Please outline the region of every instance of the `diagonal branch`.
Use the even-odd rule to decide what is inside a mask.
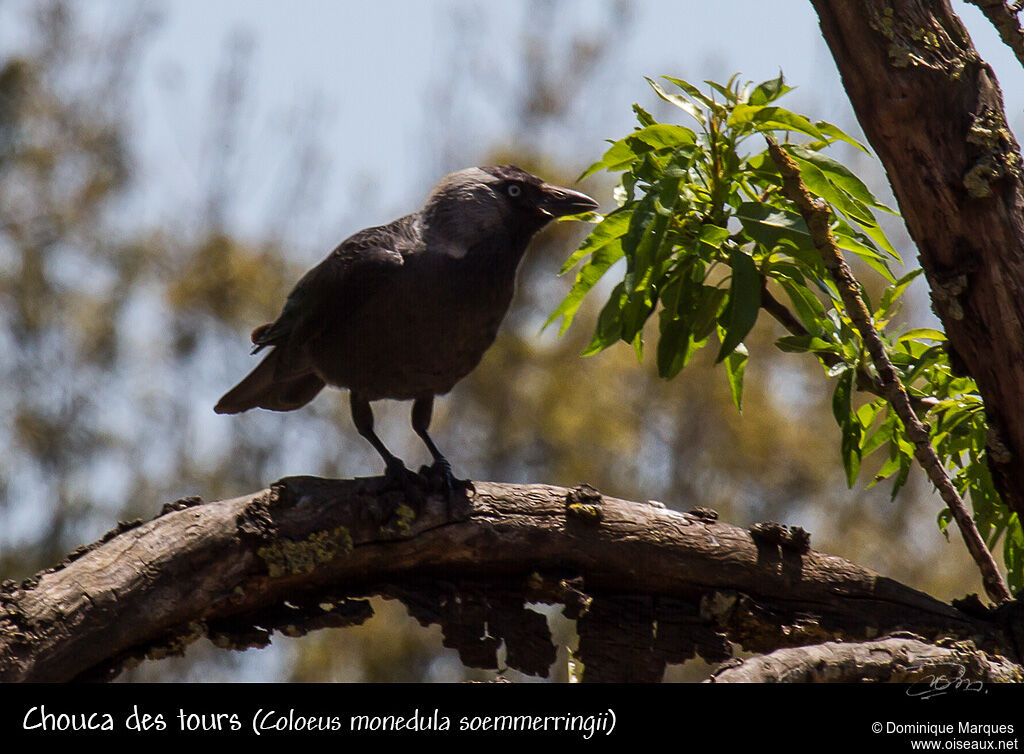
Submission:
[[[807,225],[815,246],[821,255],[825,266],[833,276],[850,317],[860,333],[871,357],[887,398],[902,422],[915,449],[915,456],[953,515],[970,553],[980,569],[986,591],[996,603],[1012,600],[1010,593],[966,506],[951,481],[930,441],[928,431],[914,412],[908,395],[872,322],[870,313],[859,292],[859,286],[835,241],[830,228],[830,212],[826,203],[815,198],[802,182],[798,166],[770,135],[766,135],[770,153],[782,175],[784,192],[797,208]]]
[[[1020,3],[1015,3],[1012,7],[1002,0],[966,0],[971,4],[979,8],[997,30],[1003,42],[1013,51],[1021,65],[1024,66],[1024,32],[1017,14],[1021,11]]]
[[[785,305],[773,296],[767,287],[767,277],[762,282],[762,292],[761,307],[766,311],[790,333],[799,336],[805,336],[811,334]],[[856,374],[856,389],[862,392],[868,392],[880,397],[886,397],[885,389],[878,377],[870,374],[864,367],[858,367]],[[911,396],[910,399],[915,411],[924,413],[939,403],[938,399],[930,396]],[[831,352],[815,353],[827,367],[834,367],[842,361],[841,357]]]

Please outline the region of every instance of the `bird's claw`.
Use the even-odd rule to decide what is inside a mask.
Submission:
[[[430,466],[422,466],[419,473],[427,482],[431,491],[441,493],[448,501],[454,496],[459,480],[455,479],[450,462],[444,458],[440,458]]]
[[[412,500],[416,500],[422,497],[422,480],[420,476],[411,471],[399,460],[387,462],[384,478],[386,488],[396,488],[402,490],[406,497]]]

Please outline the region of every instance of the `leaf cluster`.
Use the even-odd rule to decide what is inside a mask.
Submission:
[[[686,114],[692,127],[659,122],[640,105],[633,105],[639,126],[617,141],[580,178],[602,171],[620,174],[614,194],[618,206],[602,219],[562,267],[562,275],[580,266],[570,291],[547,321],[561,320],[561,333],[570,325],[584,298],[616,263],[624,260],[624,273],[609,294],[585,354],[595,354],[620,341],[631,344],[642,360],[649,319],[657,320],[656,366],[662,378],[675,378],[701,348],[714,344],[737,409],[742,409],[743,381],[748,353],[743,343],[768,303],[790,333],[775,342],[782,351],[815,355],[835,384],[832,407],[841,435],[841,455],[850,487],[855,483],[865,457],[879,452],[883,459],[870,484],[893,477],[893,497],[907,482],[914,450],[900,421],[884,397],[865,400],[857,391],[880,393],[878,375],[803,220],[782,192],[782,179],[764,144],[763,134],[774,134],[797,164],[806,187],[831,209],[831,232],[842,250],[858,258],[868,273],[880,276],[886,285],[876,305],[861,290],[906,390],[927,411],[931,440],[963,496],[970,498],[979,528],[991,546],[1001,538],[1012,587],[1024,585],[1024,544],[1019,523],[997,496],[986,462],[986,425],[981,397],[973,380],[952,375],[942,332],[924,327],[898,333],[895,322],[905,290],[921,272],[920,268],[896,277],[904,263],[876,219],[876,212],[892,213],[851,170],[824,151],[839,141],[867,150],[837,126],[781,108],[776,102],[791,89],[780,74],[777,79],[741,85],[736,76],[723,85],[708,80],[706,93],[684,80],[665,76],[666,85],[647,79],[656,94]],[[943,532],[951,517],[945,509],[938,518]]]

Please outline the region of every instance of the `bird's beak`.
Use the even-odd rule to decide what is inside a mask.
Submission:
[[[538,203],[539,209],[555,218],[597,210],[599,205],[595,200],[585,194],[550,184],[544,184],[542,188],[544,195]]]

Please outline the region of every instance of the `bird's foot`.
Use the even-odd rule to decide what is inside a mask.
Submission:
[[[436,461],[430,466],[422,466],[419,471],[420,476],[424,479],[427,484],[430,491],[443,494],[446,498],[451,496],[454,489],[454,480],[450,463],[443,458]]]
[[[384,478],[385,489],[400,489],[410,501],[418,501],[422,499],[424,493],[423,484],[424,480],[417,474],[407,469],[400,459],[396,459],[387,462]]]
[[[442,494],[449,501],[454,498],[458,489],[466,486],[466,480],[455,479],[450,462],[442,457],[437,460],[430,466],[422,466],[419,473],[427,482],[430,491]]]

